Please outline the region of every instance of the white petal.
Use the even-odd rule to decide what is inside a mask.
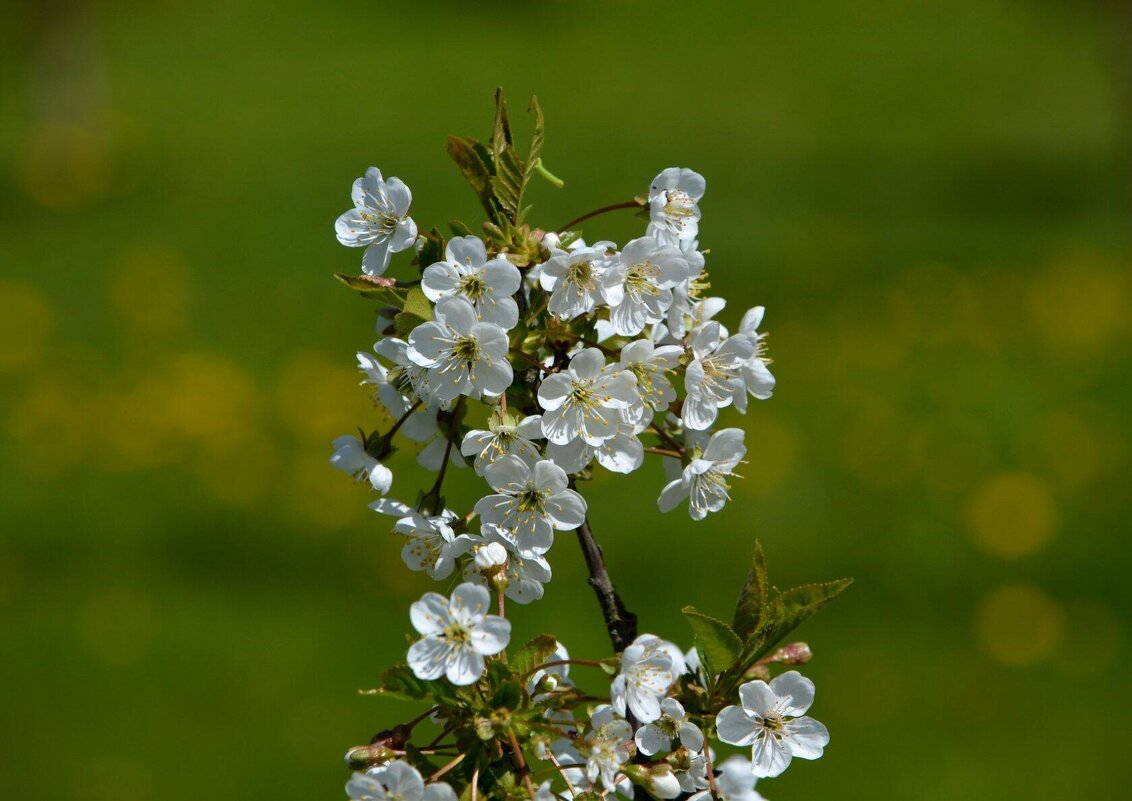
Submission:
[[[754,742],[758,729],[756,725],[741,707],[732,705],[726,707],[720,711],[716,718],[717,736],[721,741],[732,745],[743,746],[749,745]]]
[[[824,747],[829,744],[830,736],[825,725],[807,716],[787,721],[785,725],[793,755],[805,759],[817,759],[822,755]]]
[[[784,772],[789,765],[792,757],[792,751],[786,740],[770,736],[764,736],[755,743],[752,749],[752,772],[760,778],[767,778],[777,776]]]
[[[634,738],[637,747],[643,754],[651,756],[662,750],[667,750],[671,744],[671,740],[661,732],[657,726],[649,724],[638,729]]]
[[[415,629],[422,634],[439,634],[449,622],[448,599],[438,593],[428,592],[423,595],[421,599],[410,606],[410,619]]]
[[[471,684],[478,680],[483,673],[485,668],[484,657],[470,648],[465,647],[454,652],[448,666],[446,673],[447,677],[453,684],[461,686]]]
[[[570,371],[581,378],[595,378],[605,365],[605,356],[598,348],[586,348],[575,355],[570,362]]]
[[[388,237],[382,237],[373,241],[366,249],[363,255],[362,269],[364,274],[375,276],[382,275],[388,267],[391,259],[390,241]]]
[[[426,637],[412,644],[408,650],[407,663],[417,677],[428,680],[437,679],[446,672],[450,648],[444,640],[436,637]]]
[[[804,715],[814,701],[815,689],[814,683],[797,671],[791,670],[776,677],[770,682],[769,689],[778,699],[777,703],[779,711],[783,714],[792,717]]]
[[[584,521],[587,510],[587,505],[584,499],[577,492],[567,489],[553,495],[546,500],[546,510],[555,528],[559,530],[572,530],[581,525]]]
[[[661,512],[669,512],[689,496],[689,491],[687,486],[682,479],[677,479],[668,483],[663,489],[658,499],[658,507]]]
[[[493,655],[505,650],[510,640],[511,622],[504,618],[496,615],[487,615],[479,626],[472,631],[471,642],[472,647],[479,653],[485,655]]]

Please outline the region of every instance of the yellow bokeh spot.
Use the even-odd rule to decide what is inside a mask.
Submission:
[[[25,284],[5,282],[0,282],[0,374],[15,373],[37,364],[41,361],[55,324],[55,315],[46,297],[38,290]]]
[[[355,432],[359,425],[377,427],[381,419],[372,412],[365,414],[367,390],[357,387],[363,377],[356,368],[351,366],[352,357],[332,358],[314,351],[306,350],[294,355],[281,370],[276,397],[278,413],[282,421],[295,436],[307,443],[321,443],[327,445],[338,436]]]
[[[184,328],[187,322],[192,282],[191,270],[183,254],[170,246],[159,243],[148,243],[132,246],[125,251],[110,265],[109,300],[116,320],[125,324],[132,333],[147,334],[175,332]]]
[[[78,625],[80,638],[90,654],[99,662],[110,667],[123,667],[137,662],[149,652],[157,626],[157,616],[153,605],[148,597],[130,588],[111,588],[100,592],[89,598],[80,609]]]
[[[1064,614],[1058,603],[1038,588],[1027,585],[1011,585],[998,588],[984,598],[977,611],[976,628],[982,648],[989,657],[1005,665],[1022,666],[1033,664],[1051,655],[1060,645],[1064,631]]]
[[[1045,271],[1031,285],[1028,295],[1028,305],[1035,328],[1051,350],[1077,355],[1082,350],[1100,350],[1113,339],[1129,331],[1130,284],[1127,271],[1087,258],[1077,258]]]
[[[1024,473],[1007,473],[992,477],[977,488],[967,502],[966,519],[973,540],[980,549],[991,555],[1006,558],[1016,558],[1034,553],[1046,545],[1053,536],[1056,523],[1057,509],[1048,483],[1036,476]]]

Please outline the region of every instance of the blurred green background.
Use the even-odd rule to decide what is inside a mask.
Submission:
[[[1127,767],[1129,564],[1130,117],[1129,17],[1124,4],[1087,2],[831,0],[763,7],[741,2],[404,3],[237,0],[0,3],[0,508],[0,798],[90,801],[341,798],[344,750],[406,715],[405,707],[356,693],[401,655],[409,602],[433,583],[404,569],[387,521],[366,510],[367,493],[327,466],[332,437],[381,423],[353,369],[353,352],[374,342],[371,310],[330,276],[359,268],[360,254],[335,243],[331,223],[349,204],[349,183],[372,163],[410,183],[421,225],[480,221],[475,200],[444,153],[447,133],[487,135],[494,86],[506,86],[521,131],[526,97],[537,92],[549,118],[545,160],[567,187],[536,186],[534,221],[550,226],[642,191],[661,167],[691,165],[709,179],[700,239],[730,326],[750,304],[765,303],[779,392],[744,418],[750,461],[730,507],[702,524],[655,511],[662,469],[651,463],[628,480],[603,474],[586,493],[611,570],[644,629],[688,643],[683,604],[728,615],[757,535],[779,584],[855,575],[853,590],[800,632],[815,648],[816,716],[833,731],[827,754],[759,787],[771,799],[1121,798],[1129,791]],[[516,638],[550,629],[581,656],[608,648],[572,536],[551,551],[555,576],[542,603],[516,612]],[[587,237],[630,239],[643,225],[625,212],[593,221]],[[394,492],[410,498],[425,477],[402,452]],[[450,500],[465,509],[482,489],[468,471],[451,482]]]

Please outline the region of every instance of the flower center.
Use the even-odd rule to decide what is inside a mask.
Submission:
[[[767,735],[781,737],[785,731],[785,727],[783,719],[781,715],[775,712],[771,712],[761,719],[761,724],[762,728]]]
[[[660,294],[660,288],[656,285],[660,274],[660,268],[653,263],[646,260],[629,268],[626,275],[625,284],[626,290],[636,295],[646,294],[654,296]]]
[[[396,228],[398,221],[397,216],[385,211],[376,213],[363,211],[360,215],[365,221],[375,225],[385,234],[391,234]]]
[[[486,284],[481,274],[476,273],[466,275],[461,278],[458,286],[459,292],[473,302],[482,298],[487,290]]]
[[[566,280],[583,288],[589,289],[594,287],[595,279],[592,262],[587,261],[583,261],[570,264],[567,269]]]
[[[695,202],[687,193],[677,190],[670,190],[666,192],[666,204],[663,210],[667,216],[679,218],[691,216],[695,208]]]
[[[528,486],[517,497],[517,508],[519,512],[533,512],[543,513],[543,494],[536,488]]]
[[[470,639],[470,632],[458,623],[451,623],[444,628],[442,636],[451,643],[461,645],[466,644]]]
[[[473,363],[480,360],[482,352],[477,339],[471,336],[465,336],[456,338],[452,347],[452,353],[454,357],[460,361],[468,363]]]

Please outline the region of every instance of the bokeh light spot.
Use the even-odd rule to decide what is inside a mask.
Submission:
[[[184,255],[170,246],[160,243],[145,243],[132,246],[123,252],[110,267],[109,300],[116,320],[123,322],[132,333],[149,334],[175,332],[185,327],[190,302],[192,282],[191,270]]]
[[[78,622],[80,639],[92,657],[98,662],[110,667],[124,667],[139,661],[149,652],[157,626],[157,614],[148,596],[130,588],[118,587],[103,590],[88,598],[81,607]]]
[[[1024,666],[1035,663],[1051,655],[1061,642],[1064,630],[1064,612],[1058,604],[1042,590],[1028,585],[1007,585],[994,590],[983,599],[977,612],[976,627],[982,648],[992,659],[1005,665]]]
[[[1017,558],[1037,552],[1049,542],[1053,535],[1057,514],[1056,505],[1048,483],[1036,476],[1024,473],[1007,473],[994,476],[976,488],[967,504],[966,518],[970,533],[977,546],[986,553],[1003,558]]]
[[[18,372],[41,361],[55,324],[54,313],[46,297],[38,290],[25,284],[0,282],[0,374]]]

